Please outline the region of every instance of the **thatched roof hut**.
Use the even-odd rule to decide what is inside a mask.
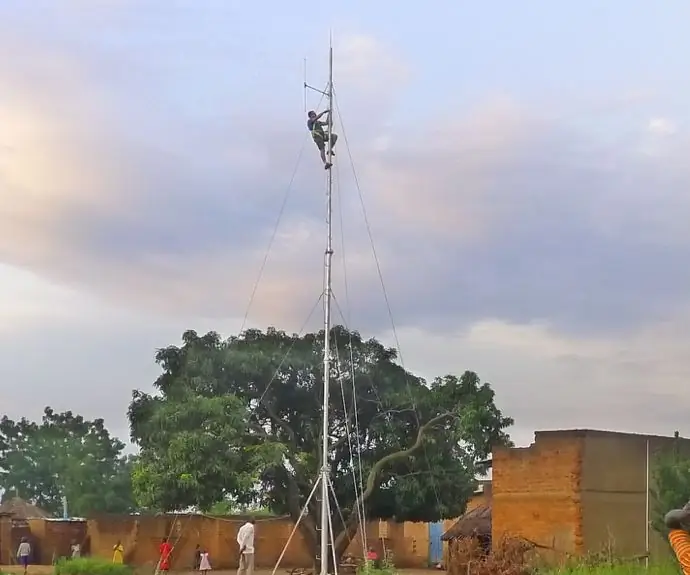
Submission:
[[[15,519],[20,519],[24,520],[29,519],[40,519],[50,517],[50,514],[36,506],[25,501],[18,497],[13,497],[0,504],[0,514],[5,514],[10,515]]]
[[[479,505],[458,519],[455,524],[442,535],[442,540],[448,541],[460,538],[476,537],[482,540],[490,540],[491,536],[491,504]]]

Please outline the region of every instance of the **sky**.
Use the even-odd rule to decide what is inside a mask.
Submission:
[[[302,89],[305,78],[317,88],[326,85],[329,35],[334,35],[335,131],[341,135],[335,169],[334,293],[349,326],[400,348],[405,367],[427,378],[472,370],[495,388],[497,405],[516,420],[511,435],[520,446],[531,443],[535,429],[589,428],[688,436],[690,360],[690,189],[687,52],[690,3],[670,0],[661,7],[639,0],[556,2],[332,2],[117,0],[4,0],[0,4],[0,364],[0,413],[37,419],[46,405],[104,419],[113,433],[127,438],[126,411],[133,389],[151,390],[158,371],[154,350],[177,342],[186,328],[232,335],[244,327],[318,330],[319,310],[309,315],[321,293],[325,222],[325,173],[305,127],[305,107],[323,109],[319,94]]]

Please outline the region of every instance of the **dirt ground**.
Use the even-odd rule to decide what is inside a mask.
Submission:
[[[46,565],[35,565],[29,567],[28,575],[49,575],[53,573],[53,567]],[[403,575],[431,575],[440,571],[432,569],[402,569],[398,571]],[[10,566],[1,565],[0,572],[20,575],[24,572],[21,567],[16,565]],[[213,570],[211,575],[236,575],[236,570],[219,571]],[[272,575],[272,570],[261,569],[253,571],[255,575]],[[177,575],[198,575],[197,571],[171,571]],[[143,575],[147,573],[152,573],[152,571],[142,567],[141,569],[137,569],[137,572]],[[281,568],[276,573],[276,575],[287,575],[286,570]]]

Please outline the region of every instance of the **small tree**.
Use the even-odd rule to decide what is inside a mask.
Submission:
[[[67,496],[72,514],[83,516],[95,513],[126,513],[134,509],[131,480],[133,459],[123,454],[125,446],[120,440],[111,436],[102,419],[88,420],[70,411],[59,413],[47,406],[40,422],[30,421],[24,418],[15,421],[4,415],[0,420],[0,486],[4,490],[3,499],[18,496],[55,515],[59,515],[62,509],[62,497]]]
[[[657,458],[653,471],[653,482],[655,488],[652,492],[653,499],[652,520],[652,527],[660,533],[666,534],[667,530],[664,523],[664,516],[669,510],[683,507],[690,499],[690,458],[681,455],[678,448],[679,432],[674,433],[676,444],[670,452],[663,453]]]

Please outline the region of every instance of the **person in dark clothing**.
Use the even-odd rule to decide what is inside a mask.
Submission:
[[[329,169],[332,165],[328,161],[326,153],[326,145],[329,140],[329,134],[324,128],[328,128],[328,122],[320,120],[323,116],[330,113],[330,110],[326,110],[319,114],[312,110],[308,112],[308,117],[307,126],[318,149],[319,149],[321,158],[324,164],[325,169]],[[337,134],[330,132],[330,152],[331,156],[335,156],[333,149],[338,138]]]
[[[198,571],[200,566],[201,560],[201,548],[199,544],[197,544],[195,548],[194,559],[194,564],[193,569],[194,571]]]

